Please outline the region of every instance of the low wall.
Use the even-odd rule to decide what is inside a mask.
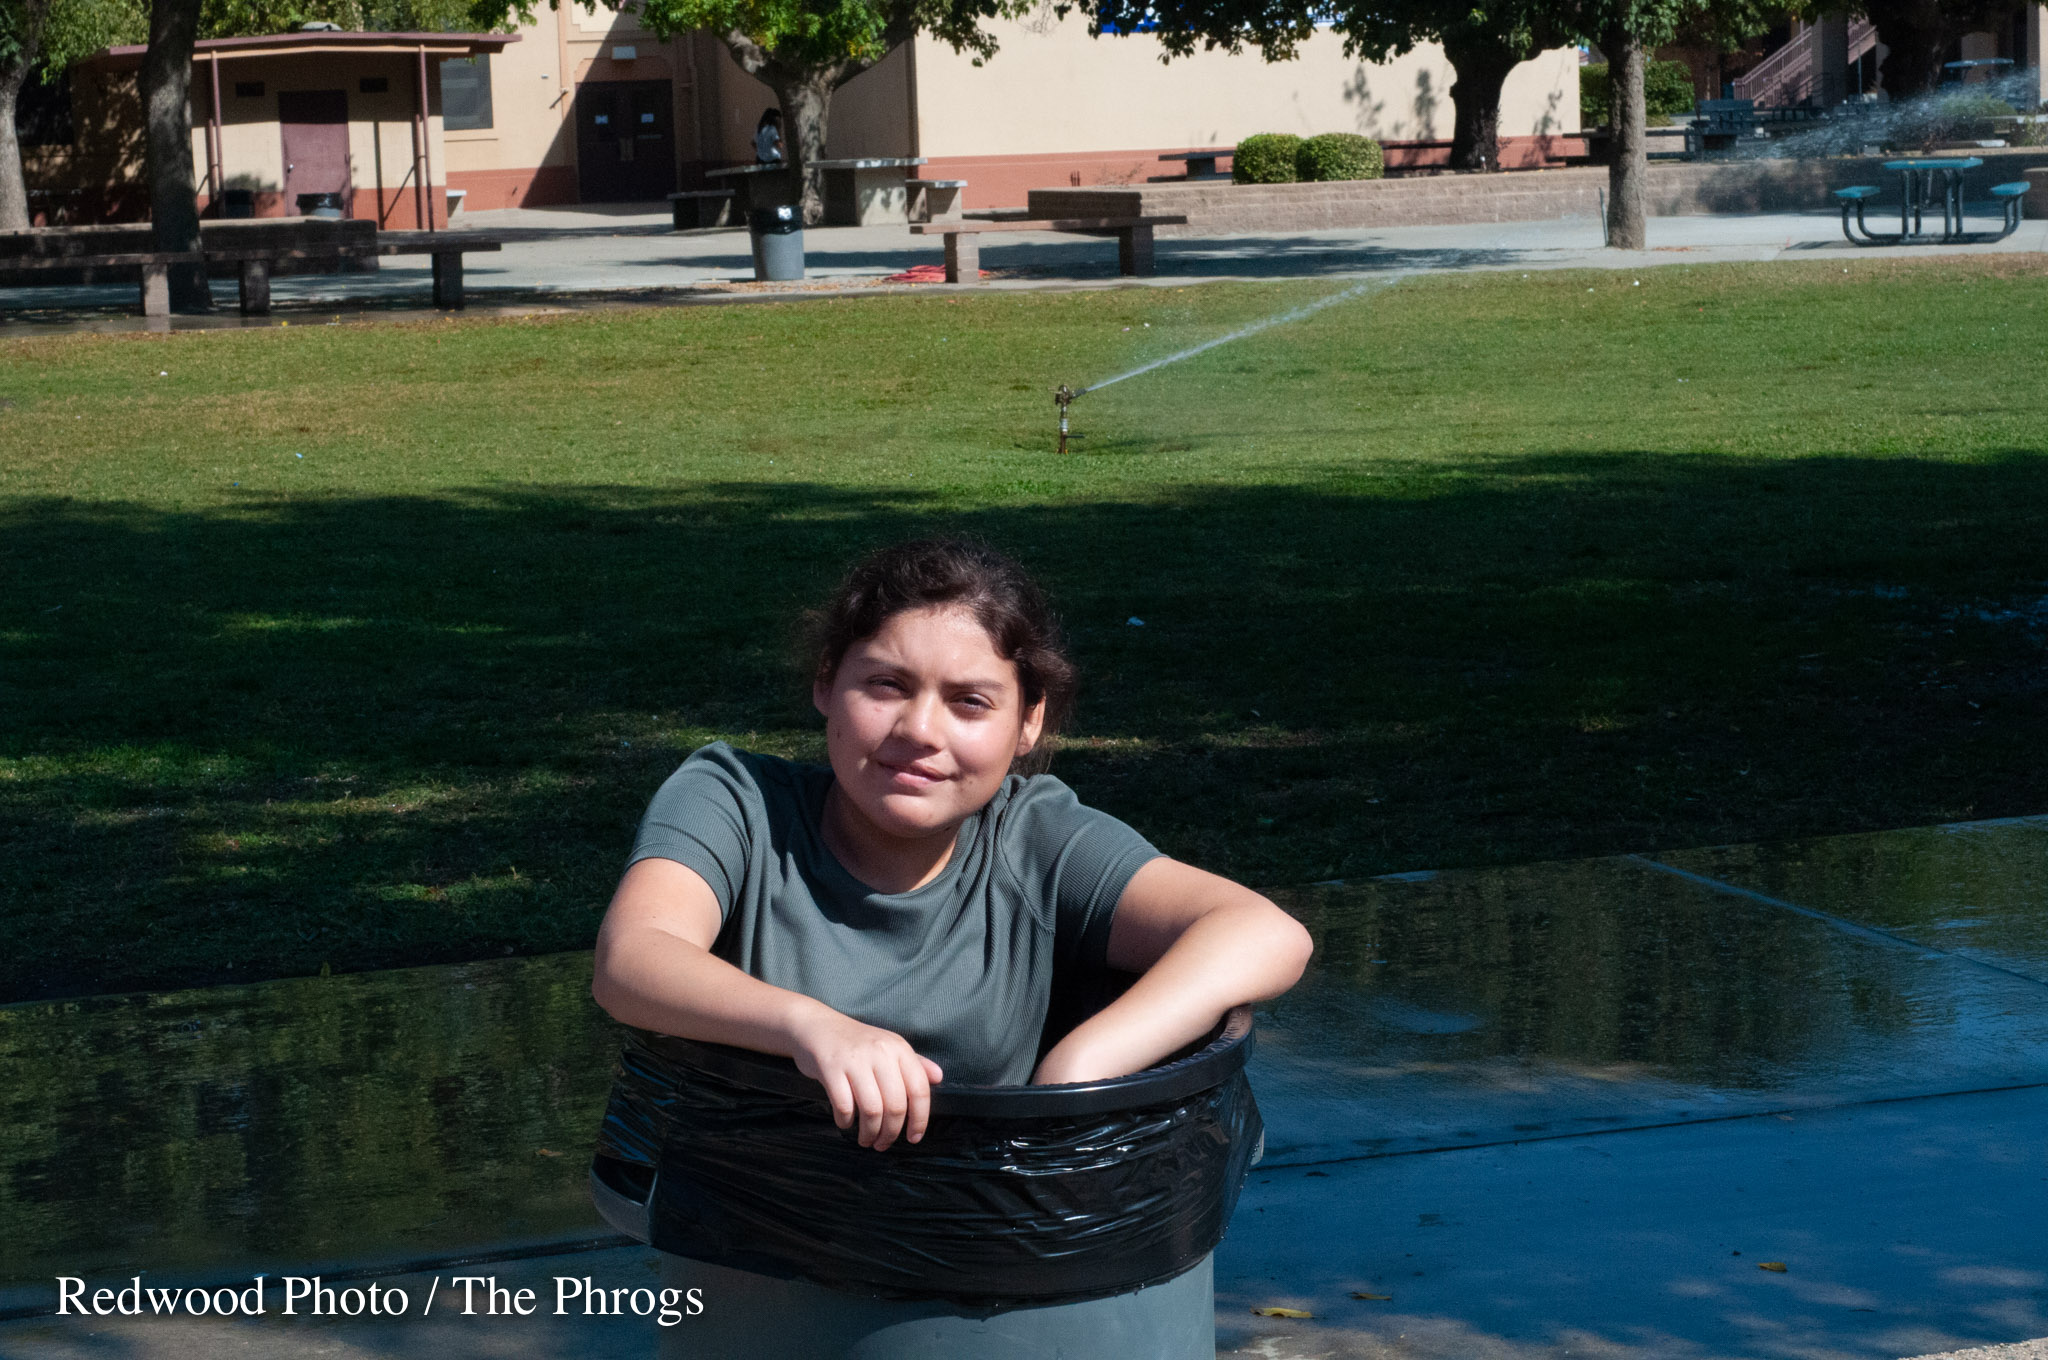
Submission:
[[[1609,174],[1603,166],[1485,174],[1454,174],[1349,182],[1271,185],[1204,183],[1033,189],[1028,208],[1034,217],[1186,215],[1187,226],[1160,229],[1163,235],[1329,230],[1552,219],[1571,215],[1597,217]],[[1882,156],[1825,159],[1651,164],[1647,205],[1652,216],[1833,210],[1832,189],[1859,184],[1880,184],[1891,200],[1899,175],[1882,169]],[[2048,169],[2048,147],[1979,151],[1986,164],[1965,174],[1965,197],[1982,201],[1993,184],[2020,179],[2036,168]],[[2048,216],[2048,203],[2035,205],[2029,216]]]

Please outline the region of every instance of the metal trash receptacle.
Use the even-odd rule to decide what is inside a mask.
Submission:
[[[803,223],[801,206],[785,204],[771,208],[754,210],[749,212],[749,230],[756,281],[796,281],[805,278]]]
[[[1200,1043],[1156,1067],[1110,1081],[1050,1087],[936,1087],[926,1140],[876,1155],[833,1126],[821,1092],[787,1060],[630,1031],[591,1175],[591,1196],[609,1224],[663,1251],[664,1285],[700,1291],[704,1310],[663,1331],[662,1354],[891,1360],[1058,1355],[1074,1360],[1211,1360],[1215,1352],[1212,1255],[1264,1138],[1244,1070],[1252,1033],[1249,1008],[1239,1008]]]

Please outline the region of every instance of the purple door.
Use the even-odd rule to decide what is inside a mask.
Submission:
[[[349,151],[347,102],[344,90],[280,92],[277,96],[285,172],[283,190],[286,213],[297,215],[297,195],[309,193],[340,193],[345,212],[350,208],[352,190]]]

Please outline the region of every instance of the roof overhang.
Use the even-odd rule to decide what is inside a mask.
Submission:
[[[521,38],[516,34],[312,31],[201,40],[194,44],[194,60],[240,60],[316,54],[413,54],[421,52],[436,59],[496,53]],[[93,64],[116,70],[138,68],[147,49],[146,44],[110,47],[86,60]]]

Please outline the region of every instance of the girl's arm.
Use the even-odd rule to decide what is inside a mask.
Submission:
[[[1062,1039],[1042,1060],[1032,1080],[1039,1084],[1100,1080],[1142,1070],[1207,1033],[1229,1008],[1282,995],[1300,978],[1313,946],[1306,929],[1270,901],[1229,880],[1162,856],[1147,863],[1130,880],[1116,906],[1107,947],[1110,967],[1142,974],[1124,995]]]
[[[677,862],[652,857],[631,865],[618,887],[597,938],[592,994],[598,1005],[622,1023],[656,1032],[791,1057],[803,1073],[822,1083],[840,1128],[859,1122],[861,1145],[883,1150],[900,1134],[915,1144],[928,1124],[931,1085],[942,1080],[942,1070],[895,1033],[854,1020],[813,999],[761,981],[710,953],[723,920],[716,896],[700,874]]]

